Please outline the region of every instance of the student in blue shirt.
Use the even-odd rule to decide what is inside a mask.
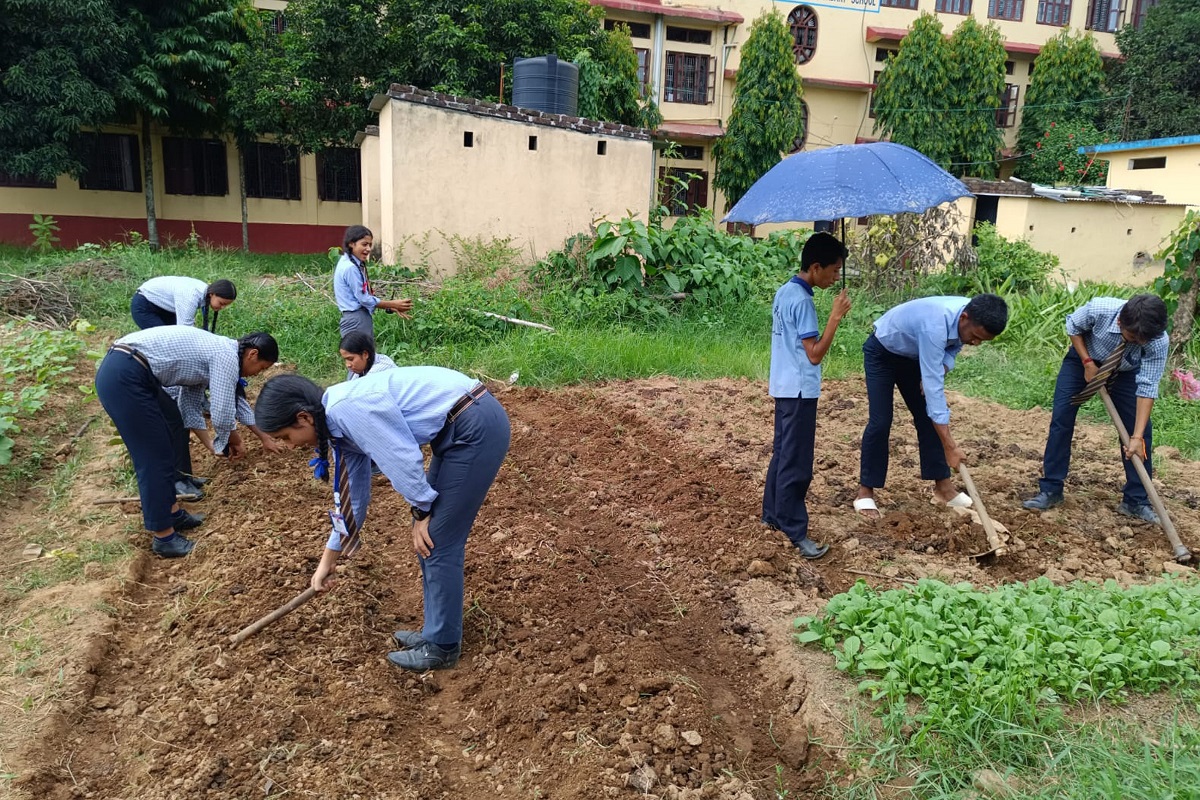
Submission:
[[[1126,301],[1109,297],[1097,297],[1066,317],[1066,330],[1072,345],[1065,355],[1056,381],[1051,422],[1044,455],[1043,472],[1038,494],[1022,504],[1027,509],[1046,510],[1063,503],[1063,486],[1069,469],[1071,445],[1078,408],[1070,400],[1092,380],[1120,346],[1119,363],[1107,389],[1130,436],[1129,447],[1124,448],[1126,480],[1118,513],[1156,524],[1162,524],[1129,457],[1135,452],[1143,458],[1147,472],[1152,475],[1151,414],[1168,356],[1167,309],[1161,298],[1151,294],[1139,294]]]
[[[844,288],[835,299],[824,333],[820,333],[813,297],[815,288],[828,288],[836,282],[843,268],[847,250],[843,243],[828,233],[820,232],[811,235],[803,247],[799,273],[778,289],[774,297],[769,389],[775,405],[773,449],[764,487],[762,522],[784,533],[804,558],[818,559],[828,551],[828,545],[818,544],[808,538],[809,517],[806,505],[806,495],[812,480],[818,400],[821,386],[821,361],[831,345],[841,320],[852,306]]]
[[[465,548],[468,534],[508,451],[511,424],[502,406],[478,381],[452,370],[430,366],[393,368],[321,390],[315,383],[299,375],[282,375],[267,381],[256,402],[256,422],[263,429],[294,446],[318,447],[318,477],[328,478],[328,450],[334,450],[335,501],[341,509],[311,583],[316,592],[325,592],[334,584],[334,569],[340,555],[350,556],[359,547],[359,535],[371,498],[370,464],[373,460],[411,507],[411,538],[421,566],[424,592],[424,625],[420,631],[397,630],[392,637],[402,649],[388,654],[388,662],[403,669],[421,671],[454,667],[461,656]],[[432,457],[426,473],[421,446],[429,443]]]
[[[863,345],[865,376],[870,416],[861,441],[860,487],[853,505],[858,513],[875,519],[880,516],[874,497],[874,489],[884,486],[887,474],[894,396],[897,387],[913,419],[918,439],[921,479],[935,481],[934,496],[938,501],[955,506],[971,506],[970,497],[956,490],[950,471],[967,459],[949,431],[950,413],[944,393],[944,377],[954,366],[956,357],[964,345],[978,345],[1001,334],[1007,325],[1008,311],[1005,301],[995,294],[983,294],[972,297],[937,296],[912,300],[892,308],[876,321],[873,332]]]
[[[374,374],[397,366],[391,358],[376,351],[374,339],[368,334],[358,329],[343,336],[339,345],[339,354],[347,368],[347,380],[354,380],[369,374]]]
[[[373,234],[366,226],[354,225],[345,231],[341,256],[335,268],[333,281],[335,300],[341,312],[339,330],[342,337],[353,330],[361,330],[373,336],[373,313],[378,308],[393,311],[406,318],[413,305],[411,299],[391,300],[381,300],[373,294],[367,271],[366,263],[373,247]]]
[[[195,278],[175,276],[159,276],[145,281],[135,293],[131,301],[131,316],[140,329],[169,325],[194,326],[197,312],[202,315],[202,327],[210,332],[216,333],[218,313],[232,304],[237,298],[236,286],[228,279],[220,279],[208,284]],[[211,325],[209,315],[212,310]]]

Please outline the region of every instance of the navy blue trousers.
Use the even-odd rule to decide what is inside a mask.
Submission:
[[[465,547],[470,530],[507,453],[511,435],[509,418],[501,405],[491,394],[484,394],[446,426],[431,443],[432,456],[427,476],[429,484],[439,493],[431,508],[429,533],[434,545],[428,558],[418,556],[423,578],[424,622],[421,637],[439,646],[449,648],[459,645],[462,639],[463,619]]]
[[[1070,403],[1070,398],[1086,386],[1081,359],[1072,347],[1064,358],[1056,381],[1051,422],[1043,462],[1043,477],[1039,482],[1040,491],[1050,494],[1062,493],[1065,479],[1069,470],[1071,447],[1078,408]],[[1136,418],[1136,371],[1119,372],[1107,390],[1127,430],[1132,433]],[[1126,477],[1122,500],[1131,507],[1144,506],[1150,501],[1131,460],[1123,460]],[[1148,474],[1153,475],[1151,459],[1152,449],[1152,426],[1148,421],[1144,434],[1147,457],[1144,463]],[[1102,402],[1098,397],[1088,402]]]
[[[169,530],[172,526],[171,509],[175,502],[175,481],[180,452],[187,453],[187,431],[176,403],[147,368],[130,354],[111,350],[101,362],[96,375],[96,392],[103,408],[113,421],[130,455],[137,478],[145,528],[151,531]]]
[[[130,305],[131,316],[140,329],[177,324],[177,318],[175,313],[154,304],[139,292],[135,292]]]
[[[891,353],[871,334],[863,345],[864,368],[869,407],[868,423],[862,436],[860,464],[860,485],[871,488],[879,488],[885,485],[889,461],[889,443],[893,417],[894,392],[898,389],[912,417],[918,440],[920,467],[920,477],[924,480],[942,480],[951,476],[944,449],[926,409],[925,397],[922,393],[919,361]]]
[[[763,497],[762,522],[783,532],[796,546],[807,537],[809,521],[806,498],[813,476],[817,399],[793,398],[775,398],[773,450],[767,473]]]

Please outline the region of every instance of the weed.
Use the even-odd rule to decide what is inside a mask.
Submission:
[[[28,228],[34,239],[34,249],[41,254],[49,253],[60,240],[56,235],[60,229],[55,218],[50,215],[33,214],[33,222],[29,224]]]

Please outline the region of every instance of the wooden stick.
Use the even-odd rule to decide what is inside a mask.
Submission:
[[[484,311],[477,309],[468,309],[477,313],[507,322],[511,324],[526,326],[550,332],[556,332],[555,328],[542,324]]]
[[[309,601],[317,594],[316,590],[310,587],[282,606],[269,613],[230,637],[230,641],[234,646],[238,645],[243,641]]]
[[[295,277],[307,287],[315,293],[321,294],[327,297],[330,296],[315,287],[298,272],[295,272]]]
[[[119,504],[133,502],[140,502],[140,496],[132,496],[130,497],[104,498],[93,500],[91,504],[98,505]],[[176,495],[175,499],[178,503],[179,501],[187,502],[191,501],[196,495]]]
[[[910,584],[917,584],[916,580],[897,576],[895,577],[889,576],[879,573],[861,570],[843,568],[841,571],[848,574],[872,577],[885,580],[894,581]]]
[[[1134,454],[1131,459],[1153,507],[1159,516],[1162,526],[1173,549],[1175,560],[1179,563],[1188,563],[1193,555],[1182,542],[1146,469],[1141,456]],[[1128,447],[1130,439],[1128,432],[1106,388],[1101,386],[1099,394],[1118,432],[1123,447]]]
[[[1005,550],[997,532],[971,477],[969,471],[964,463],[960,463],[958,469],[978,514],[985,531],[991,550],[987,553],[1003,554]]]

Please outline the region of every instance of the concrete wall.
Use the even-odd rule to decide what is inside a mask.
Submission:
[[[361,139],[360,148],[362,204],[362,223],[378,236],[382,229],[382,208],[380,194],[380,137],[377,126],[373,126]]]
[[[384,262],[395,263],[398,247],[405,248],[405,259],[412,260],[409,242],[426,247],[429,267],[437,273],[450,273],[455,267],[450,241],[455,237],[507,238],[530,258],[540,258],[601,218],[617,219],[628,214],[647,218],[652,186],[652,145],[649,139],[589,132],[477,114],[392,97],[381,109],[379,118],[380,144],[379,171],[381,214],[380,231]],[[464,146],[464,135],[471,133],[472,147]],[[536,137],[536,150],[529,149],[531,137]],[[597,154],[602,143],[606,153]]]
[[[1096,158],[1109,161],[1107,185],[1114,188],[1148,190],[1163,196],[1167,202],[1200,205],[1200,143],[1180,146],[1140,148],[1099,153]],[[1145,159],[1164,158],[1166,163],[1161,167],[1134,169],[1135,161],[1145,164]]]

